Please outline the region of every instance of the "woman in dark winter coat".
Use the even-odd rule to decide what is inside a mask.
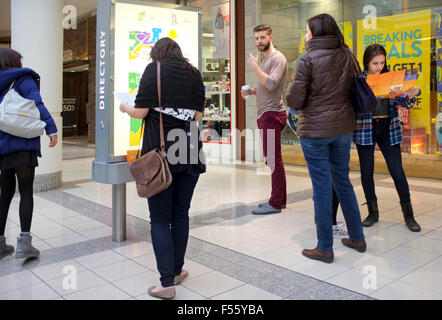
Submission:
[[[20,235],[17,239],[16,258],[24,258],[39,257],[39,251],[31,245],[32,237],[30,233],[33,211],[33,184],[35,173],[35,169],[38,165],[37,157],[41,157],[40,142],[40,137],[29,139],[14,136],[2,131],[0,126],[0,185],[1,189],[0,200],[0,259],[14,252],[14,247],[7,245],[4,234],[10,205],[16,189],[16,177],[20,194],[20,202],[19,211],[21,231]],[[46,123],[45,130],[50,139],[49,147],[54,147],[57,143],[57,129],[53,119],[43,103],[40,94],[40,76],[31,69],[22,67],[22,56],[14,50],[0,47],[0,104],[11,87],[24,98],[34,101],[40,113],[40,119]]]
[[[300,109],[299,120],[297,132],[306,159],[314,190],[315,217],[318,243],[316,248],[303,250],[302,254],[311,259],[330,263],[334,260],[333,245],[332,216],[332,184],[335,189],[342,208],[350,239],[342,239],[343,244],[360,252],[365,252],[366,248],[359,209],[354,190],[349,178],[349,167],[351,140],[355,125],[355,116],[350,99],[350,91],[354,78],[354,67],[350,50],[344,43],[344,39],[333,17],[327,14],[322,14],[308,19],[307,25],[306,46],[308,52],[299,59],[295,76],[287,91],[286,98],[289,108]]]
[[[163,122],[166,152],[172,177],[172,183],[167,189],[149,198],[148,202],[150,214],[152,243],[160,276],[161,285],[152,287],[147,291],[152,296],[171,300],[175,295],[175,285],[180,284],[189,273],[183,269],[185,253],[189,234],[189,211],[193,193],[201,173],[205,172],[205,161],[202,157],[202,143],[197,125],[201,118],[205,97],[205,92],[200,72],[187,61],[183,56],[180,48],[176,42],[168,38],[163,38],[156,43],[150,54],[153,61],[146,68],[140,82],[139,90],[134,107],[125,102],[120,105],[120,110],[129,114],[132,118],[145,119],[145,127],[142,150],[142,155],[160,146],[159,121],[161,112]],[[157,62],[160,62],[161,74],[161,93],[162,109],[159,108],[157,88]],[[170,140],[170,135],[176,138]]]

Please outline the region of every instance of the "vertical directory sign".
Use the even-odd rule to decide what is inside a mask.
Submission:
[[[110,94],[110,66],[111,64],[110,53],[111,44],[110,44],[112,0],[100,0],[97,4],[97,31],[96,54],[96,133],[95,156],[96,161],[105,163],[109,162],[110,148],[109,144],[110,126],[110,99],[112,98]]]

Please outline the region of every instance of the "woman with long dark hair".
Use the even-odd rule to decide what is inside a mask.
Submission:
[[[188,271],[183,269],[184,259],[189,233],[189,212],[191,200],[200,174],[205,172],[205,160],[201,159],[202,151],[202,143],[197,123],[201,120],[205,96],[205,92],[200,72],[185,59],[178,44],[170,38],[162,38],[154,46],[150,55],[153,61],[146,68],[140,82],[139,90],[134,107],[125,102],[120,105],[120,111],[128,113],[132,118],[145,119],[145,126],[142,150],[143,155],[156,148],[160,148],[159,119],[160,111],[162,115],[167,156],[172,176],[172,183],[168,188],[154,196],[148,198],[150,217],[152,242],[162,285],[149,287],[148,293],[152,296],[171,300],[175,295],[175,285],[179,284],[188,276]],[[161,74],[161,92],[162,109],[159,108],[157,88],[157,62],[160,62]],[[168,140],[169,132],[172,137],[177,133],[178,139]],[[170,152],[172,145],[174,152]]]
[[[322,14],[310,18],[307,23],[306,46],[308,52],[299,59],[296,73],[287,91],[286,98],[289,108],[300,109],[297,131],[308,167],[313,186],[313,195],[318,243],[316,249],[306,249],[302,251],[303,255],[311,259],[330,263],[334,260],[333,245],[332,212],[332,184],[336,191],[348,229],[349,239],[341,239],[343,244],[360,252],[365,252],[366,246],[358,204],[349,176],[349,167],[351,140],[355,125],[355,116],[350,99],[351,86],[354,80],[354,66],[351,53],[334,18],[327,14]]]
[[[16,258],[35,258],[39,256],[40,251],[32,246],[32,237],[30,233],[33,211],[33,184],[35,173],[35,169],[38,165],[37,157],[41,157],[40,142],[40,137],[30,139],[14,136],[4,132],[0,129],[0,185],[1,189],[0,198],[0,258],[13,253],[14,247],[7,245],[4,234],[10,205],[16,190],[16,178],[17,178],[20,197],[19,211],[21,232],[17,239]],[[22,55],[15,50],[6,48],[0,48],[0,104],[10,88],[26,99],[33,100],[40,113],[40,119],[46,123],[45,131],[50,138],[50,147],[54,147],[57,143],[57,129],[53,119],[43,103],[39,92],[40,84],[40,76],[31,69],[22,67]]]
[[[360,164],[362,185],[366,199],[369,214],[363,222],[364,227],[370,227],[379,220],[379,212],[373,176],[374,172],[374,156],[375,144],[377,143],[384,157],[390,174],[394,181],[395,186],[400,199],[400,203],[406,225],[410,231],[418,232],[422,229],[415,220],[411,203],[408,183],[402,166],[402,162],[400,144],[402,141],[402,127],[399,118],[397,106],[399,105],[410,110],[416,101],[415,96],[419,94],[420,89],[416,87],[409,90],[407,93],[392,99],[386,99],[378,98],[378,103],[373,113],[358,114],[356,129],[354,133],[354,140],[358,151]],[[376,74],[388,72],[386,60],[387,53],[384,47],[378,44],[371,44],[366,49],[363,56],[364,70],[364,74]]]

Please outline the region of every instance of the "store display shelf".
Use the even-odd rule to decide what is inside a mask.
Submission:
[[[207,92],[205,93],[207,97],[209,95],[224,94],[230,94],[230,91],[210,91],[212,92]]]
[[[216,117],[203,117],[202,120],[205,121],[224,121],[229,122],[230,120],[230,118]]]

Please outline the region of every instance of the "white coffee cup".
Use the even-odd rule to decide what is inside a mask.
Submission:
[[[250,89],[251,89],[250,85],[243,85],[241,88],[242,91],[248,91],[247,94],[246,96],[245,94],[245,99],[249,99],[250,95]]]

